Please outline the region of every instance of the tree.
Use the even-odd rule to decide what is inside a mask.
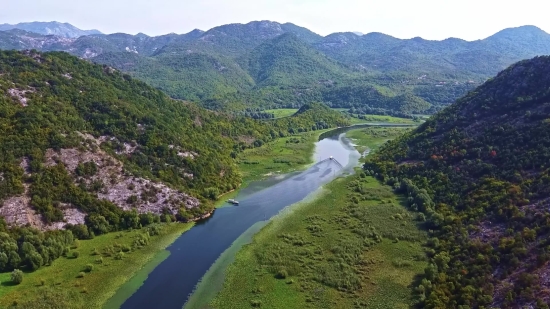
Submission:
[[[33,252],[27,256],[27,264],[32,271],[39,269],[43,264],[43,260],[42,256],[38,253],[37,252]]]
[[[14,269],[11,274],[11,281],[16,284],[18,285],[18,284],[22,283],[23,279],[23,273],[22,271],[18,269]]]

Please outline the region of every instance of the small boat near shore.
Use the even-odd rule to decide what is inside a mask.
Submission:
[[[235,205],[239,205],[239,202],[238,201],[233,199],[229,199],[227,202],[232,204]]]

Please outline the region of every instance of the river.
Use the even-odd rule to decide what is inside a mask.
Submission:
[[[352,171],[361,156],[346,137],[344,132],[350,128],[342,128],[322,135],[320,141],[316,143],[314,158],[317,163],[305,171],[277,177],[252,184],[235,198],[241,202],[239,206],[221,208],[216,210],[212,217],[199,223],[181,236],[168,249],[171,255],[153,270],[140,288],[121,307],[125,309],[147,309],[152,308],[181,309],[199,281],[217,259],[240,235],[257,222],[270,219],[284,208],[300,201],[323,185],[329,182],[342,173]],[[326,160],[331,156],[336,160]]]

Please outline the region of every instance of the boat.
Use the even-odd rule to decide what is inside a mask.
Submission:
[[[239,205],[239,202],[233,199],[229,199],[228,202],[229,203],[233,204],[234,205]]]

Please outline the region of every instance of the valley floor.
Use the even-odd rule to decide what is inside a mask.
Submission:
[[[407,303],[406,287],[414,275],[424,268],[420,246],[425,236],[416,227],[414,216],[399,206],[400,202],[390,189],[377,183],[374,179],[353,176],[333,182],[319,194],[316,200],[302,203],[290,214],[275,219],[255,237],[253,244],[236,253],[236,259],[227,272],[227,280],[220,282],[221,292],[212,303],[215,308],[242,308],[243,303],[254,305],[259,300],[271,308],[285,308],[285,301],[292,301],[294,305],[324,306],[336,301],[344,307],[358,299],[366,303],[377,302],[377,297],[386,302],[385,296],[375,291],[387,285],[400,293],[394,304]],[[126,252],[119,260],[109,253],[129,248],[144,230],[125,231],[98,236],[91,240],[78,240],[65,258],[61,258],[31,273],[25,273],[21,285],[11,285],[9,272],[0,274],[0,308],[13,306],[31,308],[33,303],[44,302],[54,299],[61,305],[65,303],[67,308],[118,308],[142,283],[150,272],[170,254],[165,249],[193,224],[162,224],[162,235],[151,237],[149,245]],[[305,168],[313,162],[314,144],[325,130],[280,139],[258,148],[245,151],[238,159],[246,184],[273,174],[282,174]],[[356,144],[367,145],[373,149],[402,130],[389,128],[367,128],[350,131],[348,135]],[[258,226],[242,240],[249,243],[262,226]],[[367,193],[358,193],[351,190],[357,184]],[[363,225],[373,227],[367,231],[353,230]],[[350,253],[361,260],[347,260]],[[370,282],[368,286],[357,285],[357,281]],[[343,236],[350,242],[339,243]],[[90,264],[94,270],[86,272]],[[318,289],[325,291],[317,296]],[[73,257],[74,252],[78,252],[78,257]],[[284,292],[285,297],[276,297]],[[340,269],[333,269],[336,264]]]
[[[417,275],[422,273],[427,264],[422,246],[427,237],[416,214],[406,210],[402,198],[396,196],[390,188],[360,172],[356,175],[338,179],[321,190],[314,200],[300,203],[291,207],[289,211],[274,218],[269,224],[253,237],[252,243],[243,247],[236,255],[235,260],[227,269],[223,289],[210,303],[209,307],[221,309],[255,307],[280,308],[407,308],[413,303],[410,287]],[[401,134],[404,130],[384,128],[368,128],[350,131],[348,135],[355,143],[375,149],[386,140]]]

